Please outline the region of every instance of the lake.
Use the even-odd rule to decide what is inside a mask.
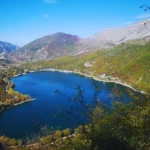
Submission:
[[[131,89],[126,87],[115,83],[107,83],[93,80],[92,78],[88,78],[77,74],[69,73],[56,72],[42,72],[30,73],[26,75],[16,77],[10,80],[15,84],[15,90],[23,94],[28,94],[31,98],[35,98],[35,100],[16,106],[0,114],[0,134],[8,136],[14,138],[22,138],[35,132],[39,132],[41,127],[47,124],[49,127],[61,129],[70,128],[74,128],[78,125],[85,123],[86,119],[84,115],[81,116],[82,111],[86,111],[82,105],[82,104],[87,105],[93,103],[95,99],[99,99],[105,106],[105,109],[112,108],[115,101],[120,101],[123,103],[127,103],[132,100],[129,93],[136,93]],[[76,114],[71,114],[72,109]],[[78,99],[81,99],[79,104]],[[64,116],[64,112],[66,113]]]

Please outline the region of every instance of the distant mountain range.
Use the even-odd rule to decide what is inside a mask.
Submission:
[[[48,59],[52,59],[58,57],[70,55],[75,55],[83,53],[90,51],[97,50],[114,47],[114,46],[131,40],[144,39],[142,38],[149,40],[150,36],[150,21],[149,19],[147,20],[141,21],[122,28],[113,28],[104,30],[96,34],[89,38],[83,39],[75,35],[68,34],[59,32],[55,34],[46,36],[41,38],[34,41],[15,51],[13,51],[8,55],[10,59],[14,60],[15,61],[35,61]]]
[[[6,55],[12,51],[18,50],[20,48],[18,46],[7,42],[4,42],[0,41],[0,59],[4,59],[5,58],[5,54]]]

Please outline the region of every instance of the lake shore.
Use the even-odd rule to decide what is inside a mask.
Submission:
[[[34,100],[36,99],[34,98],[30,99],[19,103],[14,104],[12,107],[20,105]]]
[[[39,72],[44,71],[56,71],[66,73],[73,73],[81,75],[89,78],[93,78],[94,80],[103,82],[114,83],[122,85],[131,89],[135,91],[136,92],[140,92],[142,94],[147,94],[147,93],[143,91],[139,91],[134,88],[130,85],[126,83],[124,83],[120,80],[119,79],[115,80],[113,79],[117,79],[110,76],[109,77],[110,79],[109,80],[106,78],[96,77],[91,75],[87,75],[87,74],[76,71],[63,70],[52,68],[48,68],[50,69],[43,69],[36,71],[28,71],[31,73],[37,72],[41,71]]]
[[[137,90],[130,85],[126,83],[123,83],[120,79],[109,76],[109,81],[108,78],[97,77],[92,75],[90,75],[76,71],[64,70],[52,68],[48,68],[50,69],[42,69],[35,71],[30,71],[27,73],[18,74],[12,77],[13,78],[23,75],[27,75],[29,73],[41,72],[48,71],[56,71],[64,73],[73,73],[77,74],[90,78],[94,79],[94,80],[103,82],[108,83],[115,83],[129,88],[136,92],[140,92],[142,94],[147,94],[147,93],[141,90],[142,91]]]
[[[28,97],[30,98],[24,101],[22,101],[18,103],[16,103],[5,109],[1,111],[0,112],[0,113],[11,108],[22,104],[25,103],[35,100],[35,98]],[[6,90],[7,94],[8,93],[8,89],[10,85],[10,81],[8,80],[9,81],[4,80],[6,79],[2,79],[6,82],[7,82],[7,83]],[[12,77],[13,78],[23,75],[24,74],[19,74]],[[15,95],[14,98],[15,99],[16,99]]]
[[[25,103],[35,100],[34,98],[30,99],[29,99],[25,101],[17,103],[1,111],[0,112],[1,113],[12,108]]]

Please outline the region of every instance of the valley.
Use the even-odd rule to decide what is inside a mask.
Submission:
[[[0,115],[2,116],[1,127],[8,134],[0,136],[0,142],[8,149],[34,149],[71,150],[74,148],[79,149],[90,149],[93,141],[96,147],[103,147],[103,143],[109,146],[109,141],[113,141],[118,146],[121,144],[124,149],[132,149],[149,147],[150,104],[149,100],[150,88],[150,35],[149,31],[150,25],[149,20],[145,20],[123,28],[115,29],[107,29],[89,38],[82,39],[78,36],[59,32],[55,34],[46,36],[36,40],[20,48],[16,46],[11,49],[3,45],[0,61]],[[70,125],[60,129],[51,129],[48,126],[40,131],[41,125],[49,125],[60,119],[53,120],[47,120],[50,114],[54,112],[52,102],[47,101],[49,99],[53,100],[54,94],[57,98],[55,100],[56,101],[55,110],[58,104],[65,105],[60,101],[64,98],[66,93],[73,94],[70,96],[79,107],[83,104],[87,104],[86,109],[88,110],[86,116],[91,122],[80,123],[72,129]],[[21,138],[24,133],[21,133],[24,125],[24,132],[32,131],[32,127],[38,129],[38,133],[31,135],[25,139]],[[9,126],[9,117],[15,116],[12,122],[16,119],[13,125],[15,131],[8,130]],[[107,107],[102,107],[104,103],[114,105],[113,112],[105,108]],[[88,85],[93,82],[96,95],[91,95],[92,88]],[[35,116],[37,122],[41,120],[41,124],[37,128],[31,124],[34,124]],[[86,100],[90,100],[95,96],[97,97],[92,104],[88,104]],[[64,111],[74,115],[73,111],[68,108]],[[114,100],[103,98],[108,96],[113,96]],[[22,119],[23,123],[21,126],[17,121]],[[83,93],[89,93],[82,100]],[[10,137],[14,138],[15,132],[18,139],[11,139]],[[34,75],[40,76],[43,73],[43,77],[36,78]],[[31,118],[30,114],[33,114],[36,109],[34,117]],[[42,120],[46,115],[46,124]],[[24,118],[28,112],[27,120]],[[44,89],[45,95],[40,89]],[[76,86],[77,95],[74,91]],[[7,124],[3,122],[6,118]],[[79,89],[78,84],[83,88]],[[35,101],[29,101],[35,98]],[[82,79],[86,80],[83,83]],[[55,94],[54,88],[57,91]],[[56,94],[61,94],[57,97]],[[48,104],[52,107],[47,107]],[[15,85],[12,81],[17,83]],[[46,110],[47,115],[44,114]],[[56,80],[55,85],[53,82]],[[17,106],[17,104],[22,104]]]

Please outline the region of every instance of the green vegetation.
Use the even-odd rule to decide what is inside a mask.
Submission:
[[[123,104],[119,103],[119,102],[115,104],[116,109],[111,112],[104,111],[99,104],[98,106],[89,113],[90,124],[80,126],[73,131],[71,131],[68,129],[62,131],[58,131],[52,132],[47,135],[44,134],[39,136],[36,141],[27,143],[25,143],[20,140],[10,139],[4,136],[0,137],[0,143],[6,148],[12,150],[27,150],[31,149],[44,150],[101,150],[150,150],[150,99],[148,95],[144,95],[138,98],[133,95],[134,99],[130,104]],[[5,104],[9,105],[12,104],[12,100],[17,97],[21,97],[20,100],[23,101],[27,99],[27,96],[26,98],[13,90],[13,84],[8,79],[13,76],[17,74],[26,73],[29,71],[37,71],[41,69],[55,68],[57,69],[75,71],[95,76],[99,78],[102,74],[106,74],[108,76],[112,76],[118,78],[127,83],[131,85],[138,90],[145,90],[149,95],[150,91],[150,43],[143,44],[139,45],[132,43],[128,43],[117,46],[110,50],[98,51],[91,53],[84,54],[79,56],[72,56],[64,57],[53,60],[36,62],[28,63],[24,63],[16,67],[12,67],[6,70],[2,73],[0,73],[0,110],[5,109]],[[91,67],[85,67],[84,65],[87,61],[94,66]],[[8,94],[5,90],[8,83],[9,83],[8,90]],[[10,101],[6,100],[10,99]]]
[[[91,124],[83,126],[79,126],[75,131],[74,135],[70,138],[66,138],[65,140],[56,141],[55,144],[50,145],[44,145],[45,149],[54,149],[60,150],[70,150],[74,149],[81,150],[90,150],[109,149],[113,150],[132,149],[149,149],[150,147],[150,138],[149,140],[150,134],[150,117],[149,113],[150,107],[145,105],[148,103],[145,101],[144,107],[143,108],[138,104],[133,103],[136,107],[134,108],[130,106],[132,105],[121,106],[123,105],[118,104],[118,109],[112,113],[107,115],[103,111],[100,107],[97,108],[93,111],[92,116],[92,120]]]
[[[30,99],[31,98],[27,95],[23,95],[18,92],[13,89],[15,85],[11,82],[9,81],[9,77],[10,78],[17,74],[18,73],[23,73],[24,70],[21,70],[15,67],[11,67],[13,68],[8,69],[3,72],[0,72],[0,112],[4,111],[4,110],[9,108],[15,105],[16,104],[23,102],[24,102]],[[25,72],[27,71],[26,69]]]
[[[31,142],[27,144],[22,144],[21,140],[19,141],[14,139],[10,139],[6,137],[0,137],[0,141],[6,148],[16,150],[28,150],[32,149],[55,150],[101,150],[99,149],[106,150],[149,150],[150,148],[150,108],[149,97],[143,95],[142,99],[136,99],[131,103],[126,105],[119,103],[115,103],[116,109],[112,112],[107,112],[102,109],[100,105],[96,105],[98,106],[90,112],[91,123],[88,125],[82,125],[77,128],[72,132],[68,129],[62,131],[58,130],[53,132],[49,135],[44,135],[39,137],[37,141]]]
[[[58,69],[76,71],[90,75],[91,75],[95,76],[99,78],[102,74],[110,75],[110,76],[118,78],[132,86],[136,89],[138,90],[142,90],[148,93],[150,93],[150,51],[149,46],[150,48],[150,43],[148,43],[140,45],[129,43],[131,44],[123,44],[116,47],[110,50],[98,51],[91,53],[84,54],[79,56],[70,56],[59,58],[54,60],[46,61],[35,62],[23,64],[19,67],[22,68],[32,70],[37,70],[49,68],[54,68]],[[84,65],[87,61],[91,63],[94,67],[85,67]]]

